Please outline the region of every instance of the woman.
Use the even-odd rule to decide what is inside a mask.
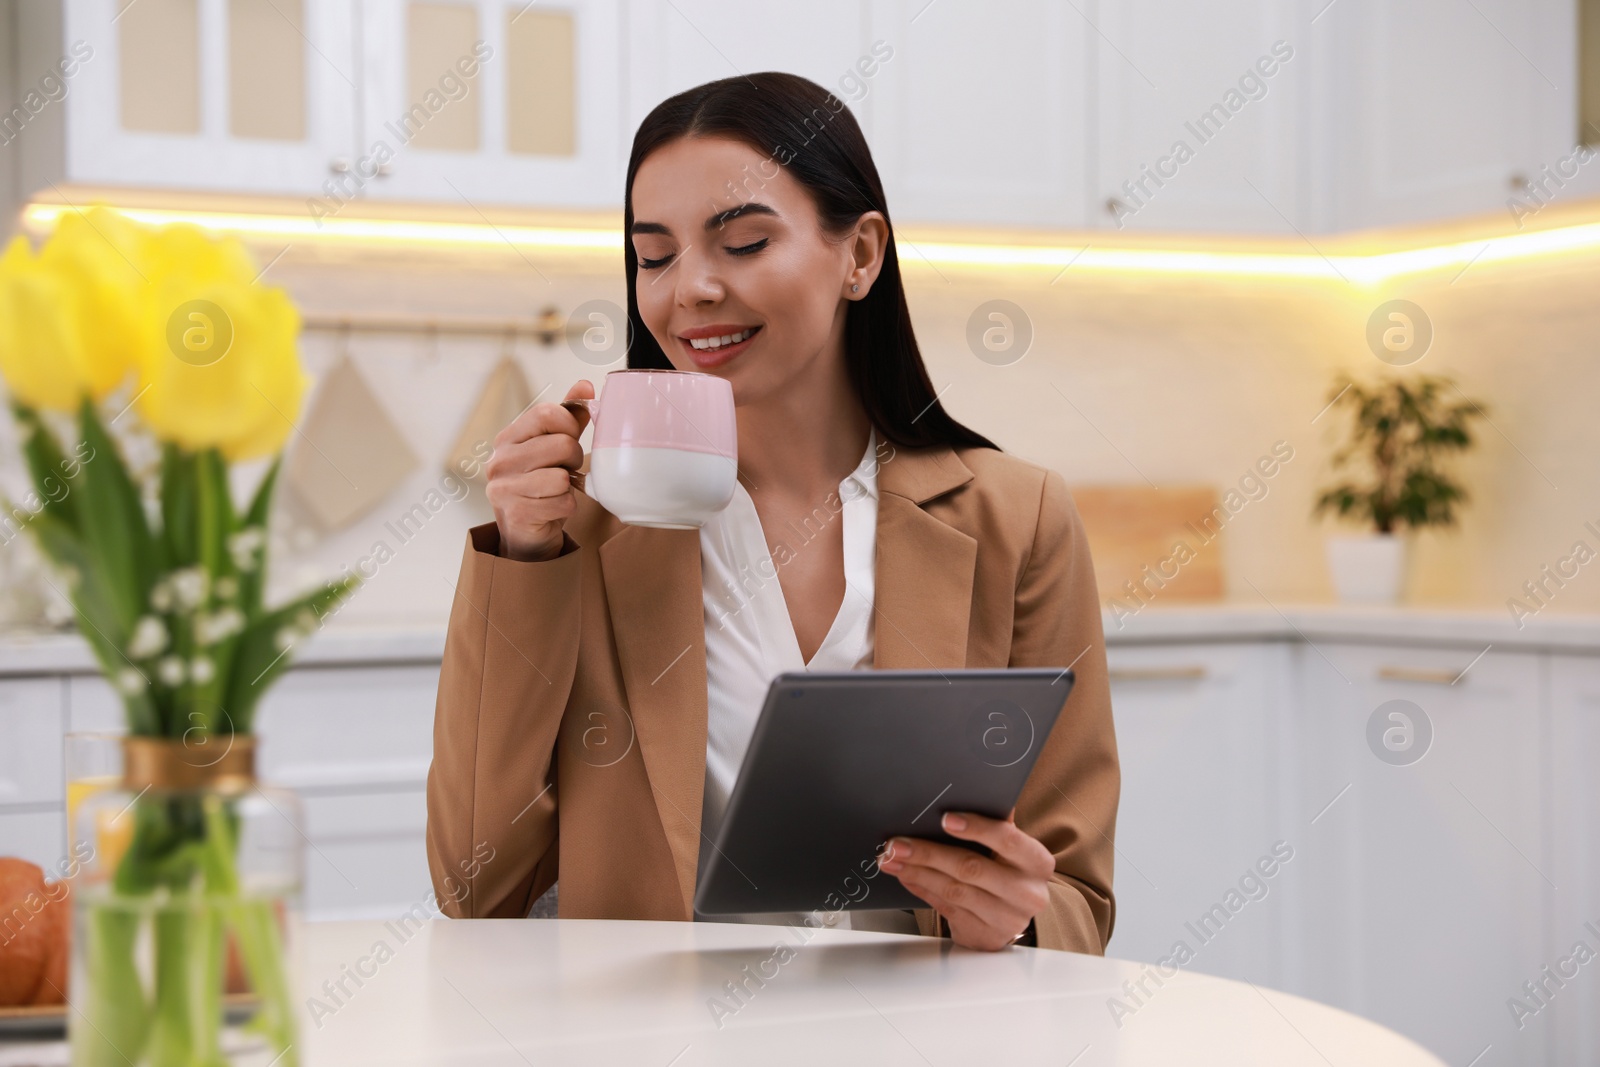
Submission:
[[[780,670],[1074,665],[1078,681],[1009,822],[946,812],[944,830],[990,848],[992,856],[922,840],[891,842],[879,864],[932,908],[853,924],[912,929],[984,950],[1019,942],[1100,954],[1113,928],[1112,841],[1119,782],[1096,587],[1081,525],[1060,475],[1010,456],[948,415],[936,399],[912,332],[881,183],[858,125],[840,101],[806,79],[771,72],[710,83],[663,102],[640,125],[627,172],[625,221],[631,367],[699,371],[727,378],[736,398],[740,482],[730,507],[699,532],[625,526],[582,492],[584,416],[551,402],[530,407],[497,437],[487,483],[496,521],[471,531],[454,603],[440,685],[428,795],[428,856],[439,900],[452,917],[521,916],[559,879],[560,916],[689,920],[702,843],[712,840],[770,678]],[[594,396],[581,380],[567,399]]]

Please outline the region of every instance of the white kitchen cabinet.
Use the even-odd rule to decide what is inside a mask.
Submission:
[[[68,857],[65,841],[65,818],[62,810],[13,812],[0,809],[0,856],[16,857],[39,866],[49,881],[59,878]]]
[[[856,64],[872,53],[863,18],[863,0],[818,0],[804,5],[765,5],[756,18],[750,7],[723,0],[634,0],[629,5],[627,34],[629,90],[626,143],[630,148],[633,133],[650,110],[668,97],[708,81],[766,71],[781,71],[810,78],[852,105],[859,121],[877,88],[878,73],[863,75]]]
[[[295,195],[319,218],[355,199],[614,210],[621,198],[628,149],[640,119],[666,96],[704,81],[769,69],[797,72],[834,91],[862,121],[898,221],[1001,227],[1285,234],[1350,230],[1504,211],[1517,195],[1531,216],[1539,199],[1573,200],[1600,192],[1600,164],[1576,165],[1576,0],[1201,0],[1103,0],[1074,4],[1027,0],[988,6],[969,0],[836,0],[752,10],[731,0],[224,0],[18,0],[8,70],[20,110],[11,110],[3,141],[16,144],[15,196],[114,186]]]
[[[424,900],[431,886],[425,850],[425,784],[432,751],[432,722],[439,675],[438,664],[309,666],[292,669],[271,690],[260,706],[256,728],[262,738],[258,771],[262,779],[297,792],[305,807],[307,844],[305,909],[310,919],[389,918]]]
[[[19,92],[19,78],[15,76],[18,26],[13,18],[0,19],[0,76],[0,112],[12,116],[30,87],[25,87]],[[0,166],[0,210],[19,203],[19,175],[17,165]],[[2,140],[10,138],[12,131],[0,125],[0,132],[6,135]],[[36,104],[42,108],[42,101],[36,100]]]
[[[425,852],[426,794],[419,788],[355,794],[303,795],[307,827],[305,912],[308,920],[389,919],[406,913],[415,905],[430,906],[432,885]]]
[[[1600,950],[1600,848],[1600,777],[1595,770],[1600,757],[1600,656],[1557,655],[1549,657],[1551,770],[1545,783],[1545,799],[1549,814],[1551,848],[1548,871],[1557,888],[1552,891],[1548,925],[1548,964],[1570,972],[1571,963],[1561,967],[1560,960],[1571,955],[1575,942],[1585,941],[1591,949]],[[1600,961],[1592,961],[1553,995],[1526,1027],[1549,1029],[1552,1064],[1600,1063],[1600,975],[1589,973]]]
[[[1312,74],[1296,5],[1279,0],[1207,0],[1179,5],[1166,0],[1120,0],[1098,6],[1096,129],[1096,222],[1103,228],[1138,230],[1209,230],[1291,234],[1304,214],[1298,167],[1304,155],[1302,109]]]
[[[32,85],[55,72],[61,89],[58,99],[49,99],[16,137],[25,194],[65,183],[287,194],[314,192],[355,145],[356,68],[351,4],[294,0],[65,0],[16,4],[19,30],[15,73],[19,85]],[[61,79],[57,61],[69,62],[73,73]]]
[[[1316,639],[1296,649],[1298,684],[1293,762],[1286,798],[1297,849],[1293,881],[1285,886],[1292,936],[1287,989],[1367,1017],[1407,1035],[1453,1063],[1469,1063],[1489,1046],[1478,1067],[1544,1063],[1547,1029],[1511,1027],[1505,1001],[1546,964],[1543,922],[1554,868],[1543,822],[1541,764],[1545,743],[1539,655],[1491,649],[1474,663],[1479,649],[1336,644]]]
[[[576,208],[616,207],[629,131],[623,124],[624,0],[570,0],[554,5],[495,0],[469,2],[264,0],[43,0],[18,5],[19,31],[13,53],[16,83],[25,87],[53,72],[58,55],[73,66],[58,100],[48,100],[18,137],[22,196],[71,185],[123,186],[304,196],[313,217],[333,216],[351,199],[382,198],[465,204],[505,204]]]
[[[433,716],[439,675],[438,665],[397,665],[393,666],[306,667],[291,671],[273,686],[258,708],[255,729],[262,738],[257,773],[271,783],[297,791],[332,787],[375,789],[419,787],[424,781],[431,761]]]
[[[1117,917],[1108,955],[1152,963],[1167,957],[1180,941],[1194,954],[1187,969],[1280,987],[1283,928],[1280,885],[1301,875],[1297,859],[1266,864],[1273,876],[1263,878],[1255,865],[1282,840],[1292,848],[1302,843],[1289,829],[1278,801],[1286,711],[1290,702],[1289,645],[1265,643],[1111,646],[1108,657],[1122,780],[1121,804],[1115,832]]]
[[[1185,612],[1146,612],[1127,630],[1108,624],[1108,657],[1123,779],[1114,866],[1118,913],[1110,954],[1149,963],[1163,960],[1181,939],[1193,950],[1188,968],[1253,981],[1344,1008],[1405,1032],[1453,1063],[1492,1067],[1600,1062],[1600,996],[1591,962],[1518,1031],[1506,1002],[1564,960],[1600,914],[1600,778],[1600,628],[1551,624],[1543,636],[1465,619],[1374,613],[1370,621],[1341,610],[1237,619],[1207,610],[1194,620]],[[307,912],[314,918],[390,917],[428,903],[425,790],[440,641],[401,641],[377,632],[315,647],[271,692],[261,711],[263,778],[295,788],[306,804]],[[82,650],[75,660],[29,651],[6,660],[0,700],[0,772],[33,783],[0,804],[0,854],[18,853],[46,866],[61,859],[61,801],[57,780],[19,757],[60,754],[60,738],[29,732],[31,722],[94,728],[117,725],[119,709]],[[1407,764],[1406,723],[1380,715],[1376,745],[1368,738],[1374,712],[1392,700],[1409,700],[1413,746],[1423,714],[1432,728],[1423,756]],[[1268,876],[1243,882],[1280,841],[1294,853]],[[1189,929],[1211,915],[1205,940]]]
[[[1530,179],[1572,152],[1576,139],[1576,5],[1573,0],[1407,0],[1339,0],[1302,31],[1317,69],[1309,127],[1314,131],[1310,173],[1315,179],[1310,226],[1321,231],[1402,224],[1477,213],[1503,212],[1520,179]]]
[[[65,853],[63,764],[64,682],[58,677],[0,678],[0,856],[15,856],[39,865],[52,878]]]
[[[120,697],[100,675],[77,675],[66,678],[68,729],[73,732],[122,733],[126,731],[126,713]]]
[[[366,197],[440,202],[461,205],[498,204],[598,208],[619,208],[630,128],[623,123],[625,0],[576,0],[531,4],[524,0],[470,0],[448,3],[413,0],[367,0],[361,5],[360,36],[363,59],[361,149],[343,186]]]
[[[0,680],[0,781],[0,806],[27,804],[60,804],[63,800],[63,684],[59,678],[18,678]]]
[[[1090,25],[1072,5],[1050,0],[1014,0],[1003,5],[919,0],[880,0],[869,5],[871,40],[883,40],[894,52],[871,83],[869,137],[896,221],[1080,228],[1089,220],[1091,162],[1088,156],[1088,103],[1092,80]],[[902,248],[902,260],[915,255]]]
[[[308,664],[291,668],[262,701],[255,726],[261,738],[257,769],[262,780],[295,791],[304,805],[306,850],[305,914],[312,919],[389,918],[427,901],[431,885],[425,850],[425,784],[432,751],[432,721],[439,674],[438,662]],[[120,732],[125,716],[116,694],[97,674],[75,673],[39,678],[0,678],[0,855],[18,855],[47,867],[60,861],[63,850],[61,739],[65,729]]]

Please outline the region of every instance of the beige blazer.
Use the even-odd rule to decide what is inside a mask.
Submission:
[[[627,526],[581,492],[558,558],[532,563],[500,558],[494,523],[471,530],[452,607],[436,710],[434,755],[427,786],[427,852],[438,901],[452,917],[522,917],[559,876],[561,917],[691,920],[699,849],[708,704],[699,533]],[[1035,922],[1039,946],[1101,954],[1113,927],[1113,838],[1120,779],[1096,586],[1082,524],[1060,474],[992,449],[939,447],[885,449],[879,463],[874,668],[1073,666],[1078,681],[1017,804],[1016,822],[1057,856],[1049,907]],[[923,934],[940,936],[944,926],[930,908],[916,914]]]

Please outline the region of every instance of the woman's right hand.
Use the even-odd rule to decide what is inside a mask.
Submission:
[[[578,440],[589,420],[587,413],[581,418],[556,402],[532,405],[495,437],[494,451],[486,467],[486,495],[494,510],[500,538],[500,555],[523,561],[540,561],[555,558],[564,543],[564,524],[577,510],[573,474],[583,463],[583,452]],[[565,400],[595,398],[593,383],[581,379],[569,390]]]

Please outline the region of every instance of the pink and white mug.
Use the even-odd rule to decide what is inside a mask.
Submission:
[[[717,376],[691,371],[629,369],[607,373],[597,399],[565,401],[563,406],[587,408],[595,425],[585,492],[622,521],[633,525],[673,529],[698,529],[730,503],[737,483],[737,439],[734,400],[730,382]]]

